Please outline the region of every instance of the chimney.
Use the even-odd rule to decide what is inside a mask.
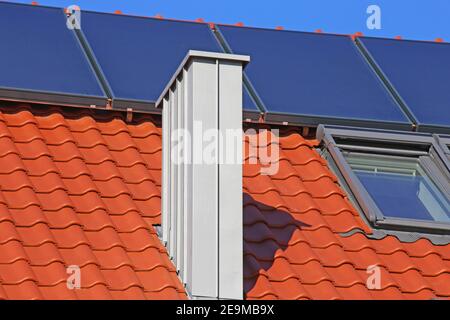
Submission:
[[[203,299],[243,299],[243,257],[242,140],[242,71],[245,64],[249,62],[249,57],[237,55],[196,51],[190,51],[185,58],[158,100],[157,106],[163,109],[163,133],[162,238],[185,286],[188,293],[192,298]],[[229,161],[232,154],[235,161]]]

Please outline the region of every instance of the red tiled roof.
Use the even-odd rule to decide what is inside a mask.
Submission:
[[[280,136],[280,153],[279,172],[273,176],[260,176],[260,165],[244,165],[244,285],[247,299],[425,299],[450,297],[450,245],[438,246],[424,239],[411,243],[402,243],[396,237],[388,236],[381,240],[371,240],[361,233],[346,237],[339,235],[359,228],[371,235],[371,230],[359,216],[337,183],[337,179],[328,168],[326,162],[314,149],[317,145],[317,141],[304,139],[299,133],[292,131]],[[368,277],[367,266],[379,265],[381,273],[381,290],[367,290],[366,283]]]
[[[157,120],[147,116],[129,125],[121,115],[111,112],[100,114],[91,110],[8,106],[0,109],[0,298],[78,298],[82,299],[137,298],[185,298],[185,294],[164,248],[160,243],[152,226],[160,221],[161,138]],[[280,171],[274,176],[261,176],[259,165],[244,164],[244,283],[246,299],[411,299],[450,298],[450,246],[437,246],[424,239],[411,243],[403,243],[393,236],[373,241],[360,232],[346,238],[339,234],[358,228],[370,234],[372,230],[364,223],[347,199],[325,162],[315,150],[316,141],[304,139],[297,131],[289,131],[281,137]],[[73,291],[66,288],[66,266],[75,264],[82,268],[82,289]],[[368,265],[378,265],[381,269],[381,290],[367,290],[366,285]]]
[[[160,206],[161,132],[152,120],[147,118],[135,124],[127,124],[119,114],[110,112],[102,115],[83,109],[64,109],[52,107],[30,107],[9,104],[0,108],[0,299],[176,299],[185,298],[184,290],[152,224],[159,222]],[[71,265],[79,265],[81,273],[81,290],[68,290],[66,283],[68,275],[65,269]]]

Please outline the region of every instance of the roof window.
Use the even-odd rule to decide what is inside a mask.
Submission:
[[[449,165],[450,153],[446,143],[450,144],[450,140],[436,139],[430,134],[400,132],[380,130],[352,129],[340,127],[328,127],[320,126],[318,132],[318,137],[325,147],[325,153],[332,167],[341,178],[341,182],[358,208],[362,211],[369,222],[374,227],[407,231],[413,231],[450,234],[450,174]]]

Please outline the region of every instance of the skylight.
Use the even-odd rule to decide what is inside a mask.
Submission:
[[[360,129],[351,129],[339,127],[327,127],[319,126],[318,137],[326,147],[325,152],[331,165],[341,178],[341,182],[348,192],[350,197],[374,227],[380,228],[429,233],[450,234],[450,171],[448,150],[443,147],[442,139],[435,139],[431,134],[413,133],[403,133],[392,131]]]
[[[355,154],[348,154],[346,158],[351,168],[385,217],[392,218],[424,220],[425,221],[450,222],[450,202],[446,197],[444,191],[439,189],[432,180],[430,176],[421,165],[419,159],[404,159],[397,157],[387,156],[383,159],[377,159],[373,155]]]

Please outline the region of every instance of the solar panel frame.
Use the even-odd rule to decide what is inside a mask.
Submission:
[[[410,118],[412,118],[417,131],[423,132],[440,133],[450,133],[450,121],[448,126],[441,124],[436,124],[422,122],[415,112],[410,102],[405,99],[398,87],[392,80],[387,73],[387,69],[382,67],[379,60],[375,58],[371,51],[364,42],[367,39],[374,39],[398,44],[401,43],[416,43],[425,45],[448,46],[450,51],[450,44],[416,40],[404,40],[373,37],[357,37],[356,43],[374,69],[384,81],[389,89],[395,97],[402,108],[406,113],[410,114]],[[449,107],[450,109],[450,102]]]
[[[307,114],[271,111],[258,93],[253,84],[247,71],[244,71],[244,76],[247,80],[246,83],[249,87],[259,107],[263,109],[265,121],[269,123],[285,123],[308,126],[315,126],[322,124],[353,126],[371,127],[389,129],[405,130],[412,131],[413,125],[407,115],[397,104],[395,100],[392,96],[392,107],[395,107],[403,117],[403,121],[376,120],[356,119],[349,119],[348,117],[328,116],[322,116]],[[293,31],[285,31],[262,28],[257,28],[241,27],[226,25],[218,25],[216,32],[219,39],[226,52],[231,53],[240,53],[252,55],[250,52],[237,52],[233,50],[226,36],[222,30],[226,28],[243,29],[250,29],[263,31],[280,32],[286,32],[311,35],[318,35],[314,33]],[[344,35],[326,34],[324,35],[339,37],[348,37],[350,42],[350,37]],[[385,88],[388,94],[390,93],[379,78],[379,84]],[[370,64],[366,61],[368,69],[371,69]],[[365,60],[364,56],[360,52],[361,58]],[[376,73],[372,70],[374,76],[376,77]],[[355,45],[355,50],[359,49]]]
[[[103,80],[104,86],[112,98],[112,106],[116,109],[126,109],[131,108],[142,112],[161,113],[160,109],[155,106],[155,101],[138,99],[126,98],[116,96],[113,88],[108,80],[108,76],[106,75],[91,43],[83,30],[83,24],[82,27],[79,31],[79,36],[85,44],[86,51],[88,52],[98,69],[97,72]],[[243,94],[243,115],[245,119],[258,120],[260,117],[261,112],[251,96],[245,88]],[[210,29],[208,24],[201,22],[185,21],[171,20],[163,19],[163,23],[184,23],[189,24],[202,25],[207,29],[210,34],[212,41],[216,47],[217,51],[223,53],[223,50],[217,40],[213,31]],[[119,15],[90,11],[83,11],[83,13],[106,15],[116,18],[125,17],[137,19],[146,19],[155,22],[161,22],[161,19],[149,17],[126,15]],[[180,57],[184,57],[181,54]],[[190,47],[187,51],[191,49]]]
[[[251,108],[246,108],[244,104],[244,110],[253,115],[253,117],[256,113],[258,117],[264,115],[267,111],[264,105],[256,90],[249,79],[244,70],[243,75],[244,95],[248,95],[248,99],[250,99],[253,104]],[[213,32],[218,42],[222,49],[226,53],[233,54],[233,52],[222,33],[221,33],[218,25]],[[244,102],[246,99],[244,96]]]
[[[264,113],[258,108],[257,104],[254,99],[249,92],[247,88],[243,82],[243,118],[246,120],[251,120],[255,121],[259,120]]]
[[[106,107],[107,103],[107,97],[91,64],[82,46],[73,30],[67,30],[65,38],[58,38],[58,41],[66,41],[73,42],[70,47],[77,48],[76,53],[70,52],[77,55],[77,68],[84,66],[82,78],[78,83],[85,84],[85,82],[90,81],[91,88],[85,87],[77,87],[81,90],[92,91],[92,94],[85,94],[72,89],[71,92],[66,92],[52,88],[33,88],[32,85],[8,85],[0,84],[0,98],[4,100],[34,103],[43,103],[60,105],[85,107],[87,106]],[[0,6],[6,6],[13,10],[13,8],[28,10],[42,10],[58,12],[61,16],[61,29],[67,28],[64,10],[56,7],[44,6],[34,6],[18,3],[0,2]],[[67,63],[70,63],[70,59],[66,59]],[[47,19],[45,23],[51,23]],[[27,46],[30,46],[30,42],[27,42]],[[31,77],[36,75],[28,75]],[[26,23],[22,20],[21,23]]]
[[[112,70],[107,70],[108,68],[102,61],[103,58],[96,48],[95,39],[89,35],[89,31],[86,27],[86,15],[95,15],[103,17],[107,17],[113,19],[133,19],[131,21],[140,21],[147,28],[151,28],[150,24],[162,23],[167,24],[180,24],[202,26],[208,33],[211,38],[210,43],[205,45],[215,46],[215,50],[207,50],[215,52],[222,52],[214,36],[210,30],[208,24],[200,22],[172,20],[149,17],[120,14],[121,15],[114,14],[82,10],[82,23],[80,33],[81,37],[86,41],[88,50],[90,51],[102,77],[105,79],[105,84],[111,93],[113,109],[126,109],[131,108],[143,112],[160,113],[160,109],[156,108],[155,104],[157,97],[156,93],[153,98],[145,98],[127,97],[119,93],[118,86],[113,83],[115,81],[111,75]],[[178,65],[184,57],[187,52],[192,49],[197,49],[190,46],[184,52],[179,54],[179,61],[174,61],[172,72],[175,72]],[[113,45],[117,48],[121,48],[121,43],[118,42]],[[173,73],[169,72],[166,77],[168,82]],[[134,26],[129,26],[132,28],[141,28]],[[157,43],[155,47],[157,51]],[[164,88],[161,83],[161,88]],[[83,18],[85,22],[83,24]],[[104,22],[105,24],[110,22]],[[149,24],[145,24],[147,21]]]

